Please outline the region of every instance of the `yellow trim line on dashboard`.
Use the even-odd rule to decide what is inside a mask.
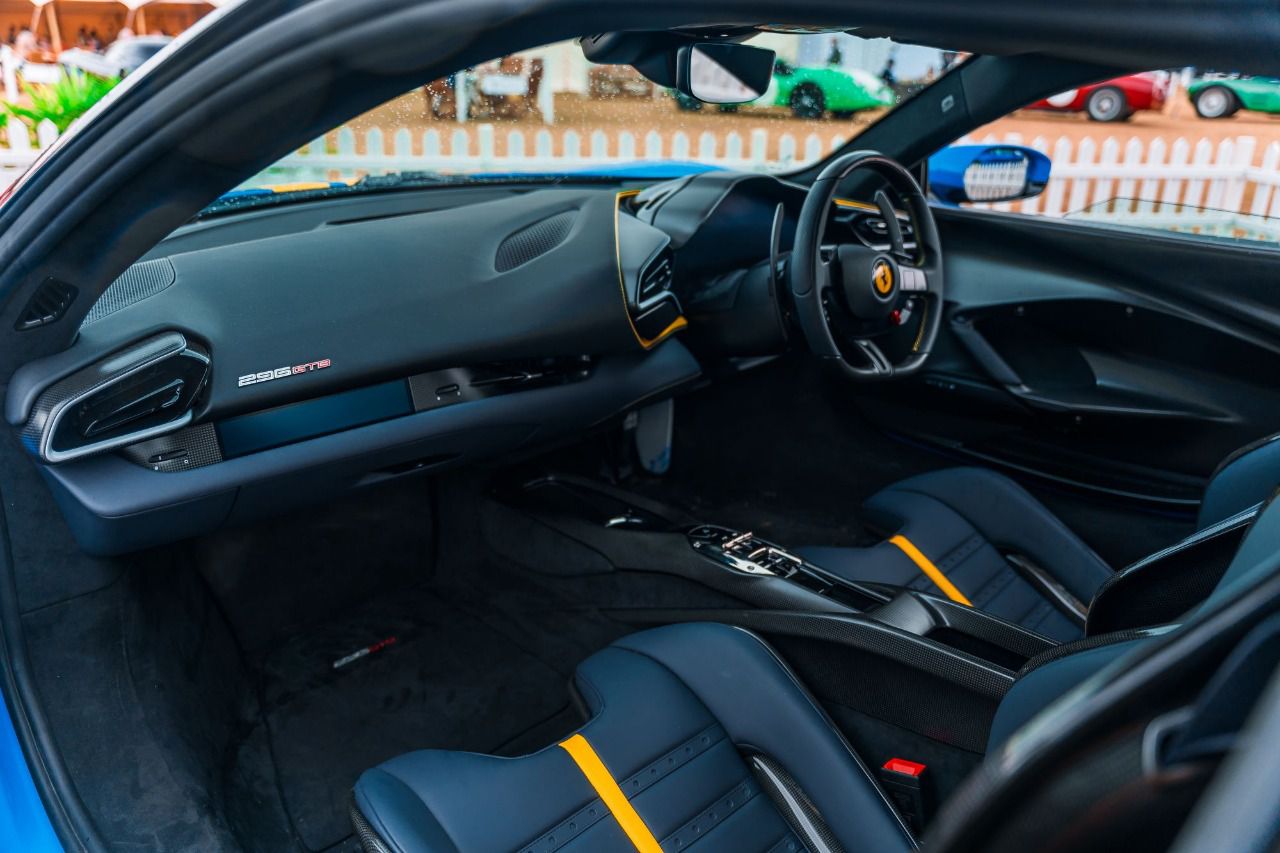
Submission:
[[[892,537],[889,542],[897,547],[951,600],[966,606],[972,606],[972,604],[937,567],[931,560],[927,557],[908,539],[900,534]]]
[[[651,349],[671,335],[687,326],[689,322],[682,316],[678,317],[653,339],[646,339],[639,332],[628,308],[625,278],[622,267],[620,226],[621,204],[623,200],[639,194],[641,190],[633,189],[616,192],[614,210],[615,255],[619,284],[627,321],[636,339],[645,350]]]
[[[591,745],[582,734],[576,734],[558,745],[568,753],[639,853],[663,853],[661,846],[620,788]]]

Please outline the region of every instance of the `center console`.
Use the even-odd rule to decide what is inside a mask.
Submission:
[[[1016,672],[1029,658],[1055,646],[1053,642],[1013,624],[946,599],[902,587],[854,581],[832,573],[782,547],[751,532],[702,523],[685,532],[693,551],[732,572],[750,576],[769,576],[793,583],[881,623]]]
[[[1055,646],[1053,641],[986,613],[915,589],[847,579],[752,531],[699,521],[677,510],[602,483],[567,476],[527,481],[501,497],[500,541],[520,541],[520,552],[510,556],[525,560],[527,553],[556,553],[560,564],[579,566],[582,571],[672,574],[732,597],[743,607],[627,613],[628,617],[670,621],[689,618],[759,623],[766,612],[778,615],[769,621],[776,631],[785,627],[854,644],[907,665],[989,687],[997,695],[1012,684],[1015,674],[1030,658]],[[537,542],[545,537],[558,537],[558,544]]]
[[[542,574],[555,574],[578,586],[585,601],[632,629],[684,621],[721,621],[761,635],[792,668],[859,753],[874,762],[904,757],[928,765],[938,794],[953,790],[984,755],[998,704],[1030,661],[1055,648],[1056,642],[977,609],[917,589],[846,579],[805,558],[804,553],[757,531],[712,523],[611,485],[568,477],[544,477],[503,490],[485,508],[486,542],[502,555]],[[660,590],[674,585],[679,594],[661,599]]]
[[[743,531],[712,524],[698,524],[686,531],[689,543],[695,552],[733,572],[756,576],[766,576],[785,580],[856,610],[868,610],[887,603],[899,592],[899,588],[851,581],[837,576],[806,560],[782,546],[766,540],[749,531]]]
[[[481,506],[485,542],[498,555],[558,581],[588,604],[632,630],[684,621],[720,622],[748,629],[765,638],[807,686],[860,754],[880,763],[897,755],[928,764],[939,795],[956,787],[984,753],[997,706],[1027,661],[1055,647],[1053,641],[980,611],[914,589],[848,580],[824,569],[786,545],[751,530],[712,523],[606,483],[570,477],[542,477],[503,488]]]

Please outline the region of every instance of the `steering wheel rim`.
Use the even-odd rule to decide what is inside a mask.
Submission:
[[[911,375],[924,367],[941,327],[943,300],[942,252],[937,228],[925,194],[908,170],[893,159],[873,150],[851,152],[829,163],[811,186],[801,211],[788,268],[788,277],[796,314],[810,349],[819,357],[836,364],[844,374],[857,381],[877,381]],[[916,250],[914,259],[907,255],[895,212],[886,193],[877,190],[876,203],[885,219],[891,246],[887,255],[899,258],[908,277],[914,278],[913,268],[924,274],[923,289],[916,291],[925,297],[920,332],[908,356],[893,364],[869,335],[861,338],[852,337],[848,340],[867,360],[867,366],[852,364],[837,341],[824,300],[831,283],[832,262],[822,258],[822,248],[828,216],[838,188],[855,170],[869,169],[883,179],[904,200],[915,236]],[[890,276],[893,299],[906,289],[901,287],[902,275]]]

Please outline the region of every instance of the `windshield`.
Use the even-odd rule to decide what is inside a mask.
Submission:
[[[704,104],[653,84],[629,66],[592,64],[576,41],[557,43],[495,59],[428,83],[343,124],[247,181],[233,197],[243,200],[288,190],[386,186],[389,181],[496,180],[542,176],[670,177],[717,168],[776,173],[790,171],[824,158],[959,60],[957,54],[880,39],[863,39],[844,33],[795,34],[761,33],[748,43],[775,50],[777,59],[767,92],[749,104],[729,107]]]

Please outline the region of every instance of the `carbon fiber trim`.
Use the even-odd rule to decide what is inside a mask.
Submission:
[[[1058,645],[1055,641],[980,610],[958,604],[927,593],[913,592],[907,596],[930,611],[936,623],[1001,647],[1026,658],[1030,658]],[[886,614],[882,608],[875,612],[878,618]]]
[[[189,470],[221,462],[223,458],[215,427],[211,424],[201,424],[185,428],[173,433],[123,448],[121,454],[130,461],[141,466],[165,473]]]
[[[762,610],[701,610],[611,610],[610,614],[625,621],[666,622],[710,621],[733,625],[766,635],[830,641],[844,646],[872,653],[952,683],[992,700],[999,700],[1014,682],[1013,672],[972,655],[894,627],[880,623],[861,614],[812,613]]]
[[[167,257],[134,264],[129,268],[106,289],[92,306],[82,322],[81,327],[87,326],[133,304],[163,291],[176,282],[176,271]]]
[[[1153,629],[1132,629],[1090,636],[1054,647],[1031,658],[1016,674],[1019,680],[1031,672],[1053,661],[1085,651],[1148,636],[1156,636],[1164,631]]]
[[[1246,533],[1264,505],[1258,504],[1206,528],[1115,573],[1097,590],[1089,608],[1085,635],[1101,634],[1176,621],[1208,595],[1220,580]]]
[[[391,849],[385,844],[372,828],[359,810],[353,799],[349,807],[349,813],[353,828],[365,853],[392,853]]]
[[[832,831],[807,795],[779,763],[763,755],[756,755],[751,758],[752,769],[763,789],[795,833],[811,853],[843,853],[843,849]]]
[[[53,447],[60,420],[80,402],[167,360],[188,357],[203,362],[203,373],[183,399],[187,406],[199,392],[207,377],[209,359],[205,353],[189,344],[185,336],[177,332],[167,332],[149,338],[70,375],[45,390],[36,401],[22,432],[22,442],[27,449],[46,463],[56,463],[112,449],[179,429],[191,421],[191,410],[182,405],[174,408],[175,416],[167,422],[140,429],[132,434],[120,435],[62,450]]]

